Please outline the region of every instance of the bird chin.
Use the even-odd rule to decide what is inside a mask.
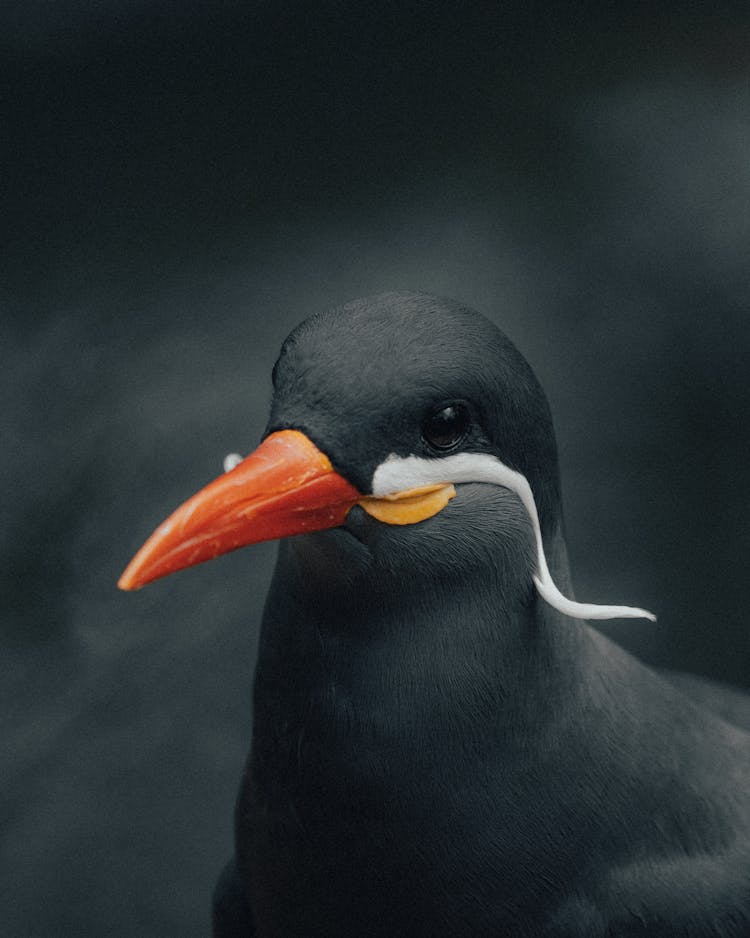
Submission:
[[[289,547],[303,562],[308,569],[310,574],[320,581],[330,580],[332,585],[346,584],[351,585],[352,580],[371,571],[373,560],[371,551],[358,529],[347,522],[343,526],[309,533],[299,537],[292,538],[287,542]]]
[[[372,536],[373,530],[380,523],[366,513],[359,505],[355,505],[349,512],[342,526],[333,530],[341,532],[352,538],[367,549],[368,553],[371,553],[372,545]]]

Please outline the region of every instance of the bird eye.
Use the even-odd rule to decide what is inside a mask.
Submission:
[[[424,421],[422,425],[422,437],[434,450],[447,451],[455,448],[463,441],[468,432],[470,424],[469,414],[466,407],[459,403],[454,403],[439,408],[432,412]]]

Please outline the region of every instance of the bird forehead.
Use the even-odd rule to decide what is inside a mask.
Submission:
[[[348,393],[355,398],[375,387],[401,397],[431,388],[437,393],[446,385],[453,392],[467,381],[473,386],[482,375],[495,378],[507,367],[506,354],[511,345],[494,324],[474,313],[440,301],[435,297],[387,295],[357,302],[311,318],[302,323],[285,341],[276,365],[277,387],[281,389],[289,384],[304,385],[310,393],[323,394],[330,389],[340,396]]]

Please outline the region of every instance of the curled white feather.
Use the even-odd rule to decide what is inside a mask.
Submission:
[[[637,607],[586,603],[580,603],[563,596],[552,579],[545,556],[537,508],[530,484],[524,475],[510,468],[490,454],[461,453],[437,459],[423,459],[415,456],[401,457],[392,454],[376,468],[372,482],[372,494],[379,497],[404,490],[437,483],[483,482],[502,486],[511,490],[519,496],[531,519],[537,547],[537,570],[533,580],[539,595],[550,605],[566,616],[583,619],[642,618],[657,621],[651,612]]]

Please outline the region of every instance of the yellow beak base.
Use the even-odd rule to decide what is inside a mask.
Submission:
[[[453,484],[437,484],[403,491],[381,497],[367,496],[361,498],[357,503],[369,514],[380,522],[395,525],[409,525],[425,520],[441,511],[456,494]]]

